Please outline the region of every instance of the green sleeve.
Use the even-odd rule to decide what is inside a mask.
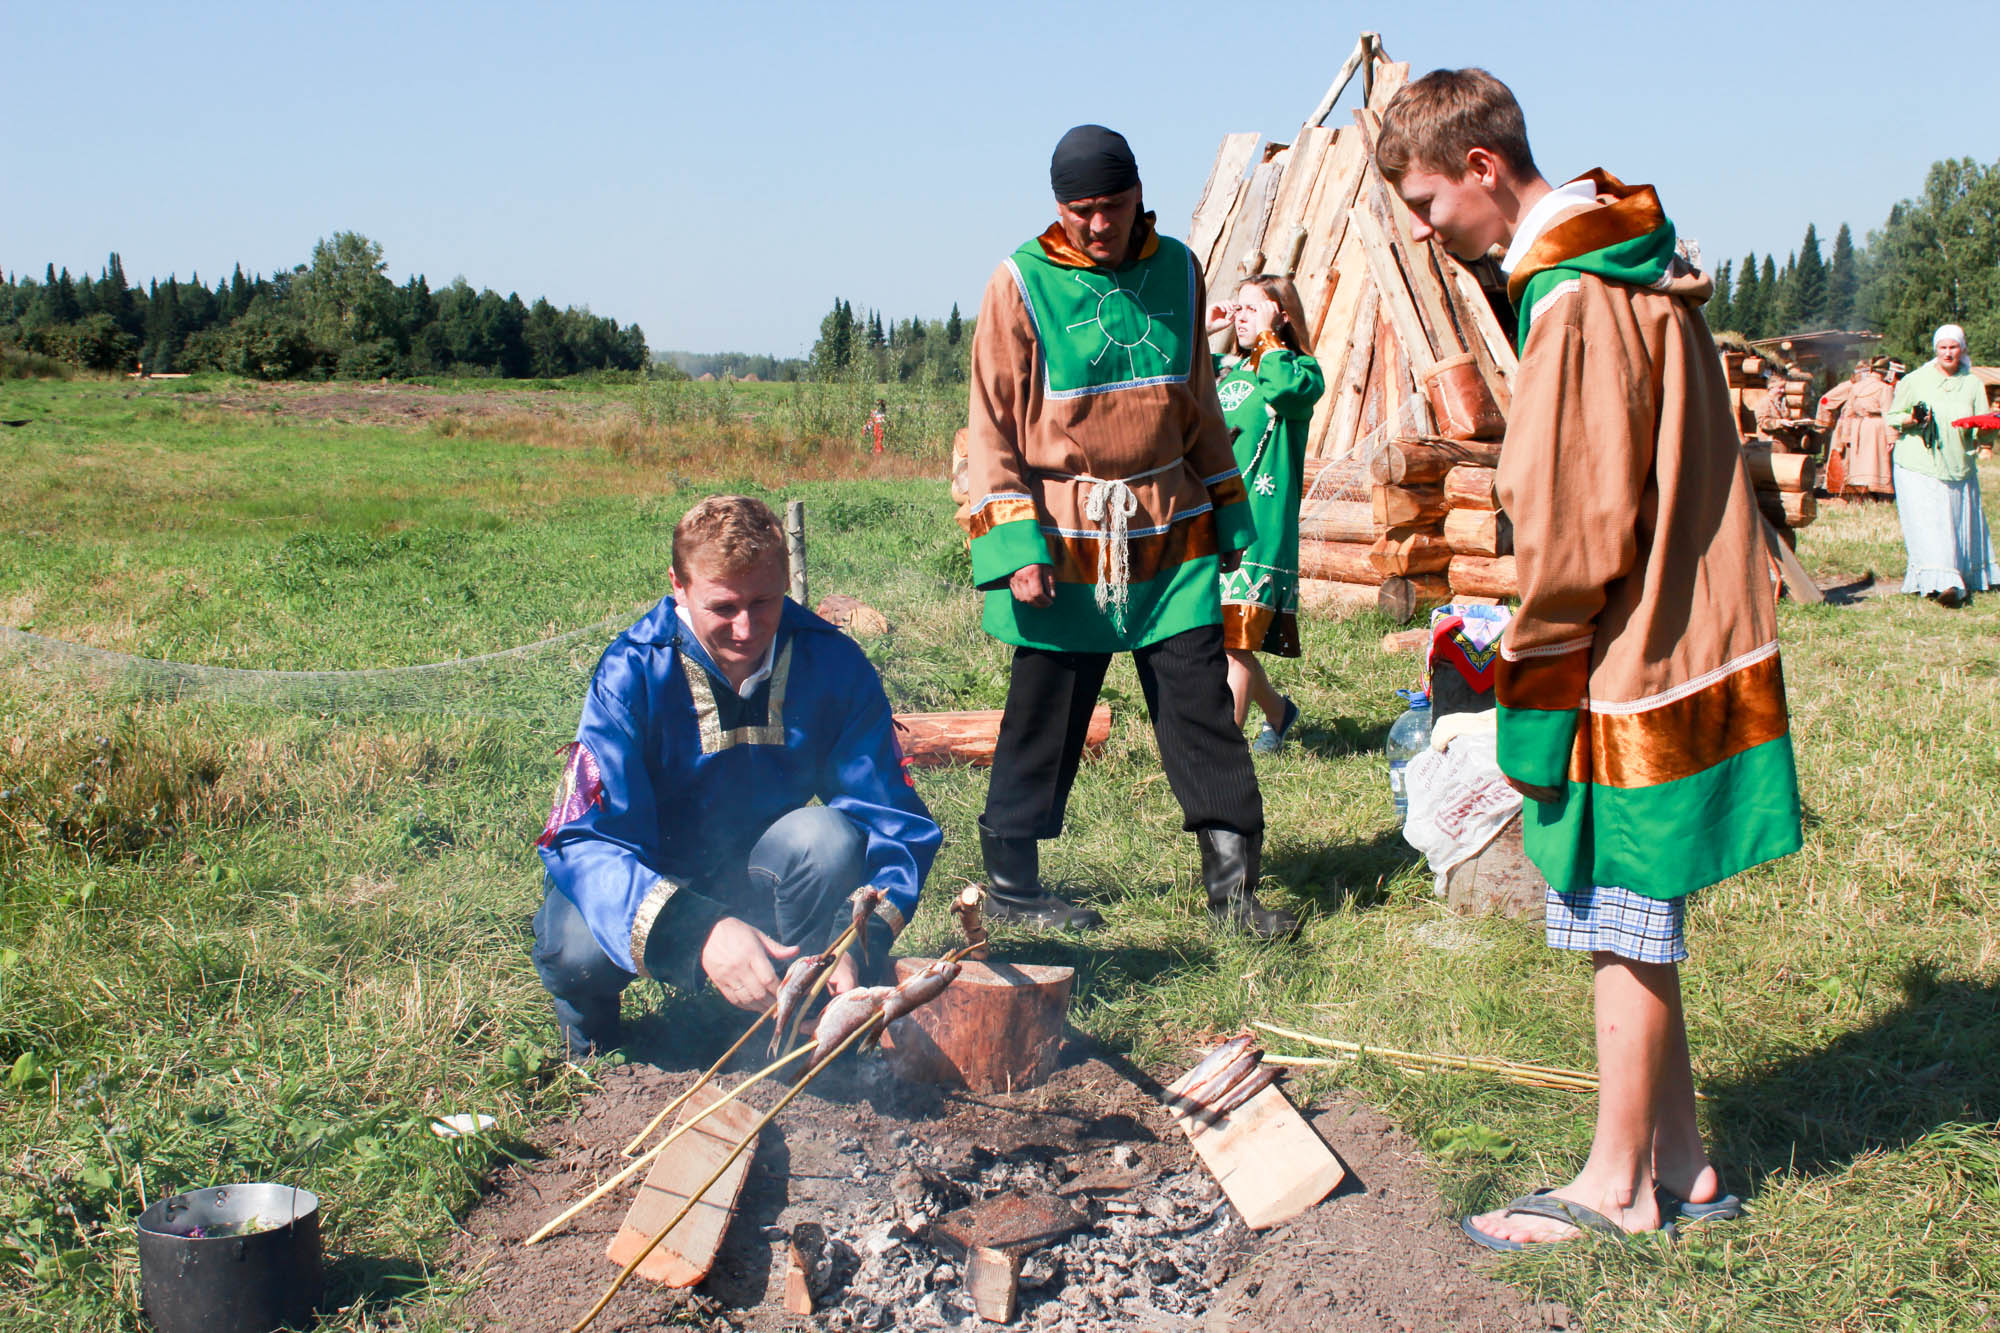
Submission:
[[[1308,417],[1325,390],[1324,374],[1315,358],[1280,348],[1266,353],[1258,362],[1256,377],[1262,398],[1279,416],[1290,418]]]
[[[970,549],[973,577],[976,586],[982,589],[992,588],[1008,581],[1015,572],[1030,565],[1053,563],[1045,538],[1037,521],[1024,519],[1000,524],[972,540]]]
[[[1500,769],[1507,776],[1529,785],[1562,789],[1566,782],[1580,716],[1577,709],[1547,710],[1498,706],[1497,758]]]

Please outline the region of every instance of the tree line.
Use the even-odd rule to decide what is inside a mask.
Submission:
[[[1721,264],[1714,272],[1716,291],[1706,311],[1710,327],[1758,339],[1833,328],[1882,332],[1884,351],[1913,364],[1930,358],[1930,338],[1938,324],[1962,324],[1976,357],[2000,360],[2000,161],[1987,166],[1965,157],[1933,163],[1920,196],[1895,204],[1882,228],[1869,234],[1865,248],[1857,247],[1846,222],[1836,232],[1830,257],[1823,256],[1816,225],[1808,224],[1801,244],[1779,267],[1772,253]]]
[[[858,316],[851,302],[836,297],[830,312],[822,319],[818,337],[806,362],[811,378],[826,380],[857,377],[882,382],[961,383],[968,375],[973,321],[963,320],[956,302],[945,319],[912,318],[885,323],[878,309]]]
[[[650,356],[642,330],[574,307],[558,310],[543,297],[528,305],[518,295],[473,289],[462,277],[435,293],[421,274],[398,286],[386,276],[381,245],[356,232],[339,232],[315,244],[310,262],[268,277],[235,271],[210,289],[198,276],[132,285],[115,251],[95,279],[47,266],[41,281],[8,274],[0,285],[0,342],[89,369],[165,372],[213,369],[265,380],[399,377],[430,374],[553,378],[592,370],[642,370]]]

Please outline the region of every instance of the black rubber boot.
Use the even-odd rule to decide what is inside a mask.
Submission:
[[[1298,918],[1290,912],[1263,907],[1255,892],[1260,873],[1262,833],[1246,834],[1227,829],[1210,828],[1197,831],[1209,913],[1220,921],[1266,939],[1289,936],[1299,928]]]
[[[1094,930],[1103,925],[1101,914],[1089,908],[1077,906],[1047,891],[1038,881],[1038,842],[1031,838],[1002,838],[987,831],[982,823],[980,827],[981,848],[988,881],[987,915],[997,920],[1053,929]]]

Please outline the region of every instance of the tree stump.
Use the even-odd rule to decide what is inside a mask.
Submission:
[[[1523,850],[1521,816],[1517,813],[1480,853],[1453,867],[1446,875],[1445,893],[1447,905],[1458,913],[1477,916],[1495,912],[1506,918],[1540,919],[1545,909],[1547,883]]]
[[[1053,1073],[1059,1057],[1074,974],[1070,967],[962,961],[960,975],[938,998],[890,1026],[883,1045],[893,1072],[906,1081],[963,1085],[975,1093],[1008,1092],[1039,1086]],[[933,960],[904,957],[896,960],[899,982],[920,971]]]

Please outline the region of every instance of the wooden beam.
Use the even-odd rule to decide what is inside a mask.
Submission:
[[[1423,526],[1441,523],[1449,509],[1441,489],[1435,487],[1389,486],[1377,485],[1371,493],[1371,503],[1375,520],[1385,528],[1404,526]]]
[[[1497,494],[1497,466],[1460,463],[1448,470],[1443,478],[1443,492],[1448,503],[1455,509],[1496,510],[1500,507]]]
[[[1366,500],[1356,501],[1323,501],[1302,508],[1299,522],[1300,538],[1326,542],[1370,544],[1383,535],[1387,527],[1375,522],[1373,504]]]
[[[1434,436],[1418,437],[1405,436],[1390,440],[1369,459],[1370,479],[1378,485],[1409,485],[1439,483],[1455,467],[1467,463],[1490,467],[1497,467],[1500,451],[1498,442],[1456,441]]]
[[[893,720],[896,737],[907,762],[914,767],[935,767],[956,764],[991,766],[1003,709],[967,711],[895,714]],[[1086,730],[1085,747],[1091,754],[1100,753],[1108,739],[1111,720],[1110,706],[1100,703],[1093,710]]]
[[[1228,134],[1224,137],[1199,201],[1193,213],[1187,243],[1205,273],[1209,270],[1215,246],[1241,192],[1244,174],[1256,152],[1261,135],[1250,132]]]
[[[1514,600],[1519,597],[1519,583],[1515,557],[1511,555],[1494,557],[1455,555],[1447,569],[1452,591]]]
[[[1444,536],[1424,529],[1397,528],[1388,531],[1369,548],[1368,560],[1372,568],[1384,577],[1437,572],[1447,567],[1453,553]]]
[[[1446,516],[1443,523],[1442,541],[1452,553],[1488,556],[1512,555],[1513,551],[1511,522],[1506,515],[1497,511],[1455,507]]]
[[[1321,541],[1302,537],[1299,544],[1299,570],[1301,577],[1355,584],[1380,584],[1386,575],[1370,562],[1370,545],[1359,543]]]
[[[1760,523],[1767,549],[1778,565],[1786,587],[1790,590],[1795,600],[1808,604],[1823,604],[1825,595],[1768,518],[1762,517]]]

